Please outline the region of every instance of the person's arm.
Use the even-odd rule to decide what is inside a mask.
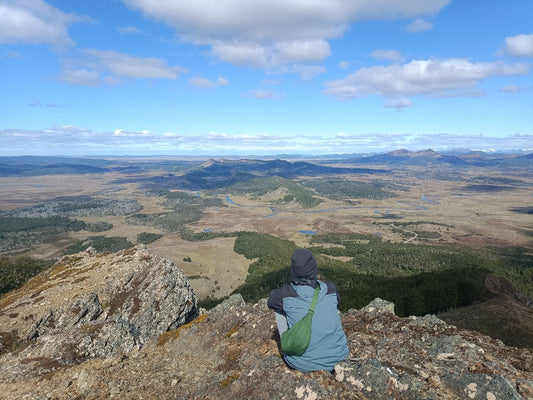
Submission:
[[[340,294],[333,282],[329,281],[326,281],[326,282],[328,289],[327,295],[328,294],[336,293],[337,299],[337,306],[341,305],[340,304]]]
[[[273,289],[270,293],[267,302],[268,307],[278,313],[287,316],[283,308],[283,299],[286,297],[297,297],[298,295],[297,293],[291,285],[287,285],[279,289]]]
[[[281,292],[281,289],[273,289],[270,293],[267,302],[268,307],[276,312],[276,313],[281,314],[285,316],[285,313],[283,309],[283,297],[280,292]]]

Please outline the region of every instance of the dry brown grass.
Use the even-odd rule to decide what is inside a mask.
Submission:
[[[510,209],[530,206],[533,178],[519,177],[524,181],[528,179],[530,186],[508,191],[485,193],[464,193],[465,181],[419,180],[406,175],[400,183],[409,185],[409,191],[397,191],[398,197],[381,200],[360,199],[359,204],[347,209],[344,202],[326,200],[312,210],[288,209],[273,214],[268,206],[268,199],[253,199],[247,196],[232,196],[232,200],[243,207],[233,205],[207,210],[202,219],[189,227],[196,233],[208,229],[215,231],[254,231],[279,236],[293,241],[299,246],[308,246],[310,237],[298,231],[312,230],[319,234],[353,232],[365,234],[380,233],[385,241],[406,242],[457,243],[473,247],[518,245],[532,248],[531,236],[526,234],[533,222],[529,215],[514,213]],[[148,245],[153,254],[172,260],[189,276],[203,277],[190,282],[199,298],[226,296],[244,282],[250,261],[233,252],[234,238],[225,238],[199,242],[186,242],[176,234],[164,234],[164,237]],[[144,206],[142,213],[158,213],[167,211],[158,198],[146,196],[135,184],[122,185],[119,192],[108,192],[111,182],[122,176],[117,173],[76,176],[68,175],[21,178],[0,178],[0,208],[5,209],[40,203],[58,196],[97,195],[104,193],[108,196],[135,198]],[[97,235],[125,237],[134,244],[138,234],[143,232],[164,233],[155,228],[126,224],[126,216],[84,217],[85,222],[107,221],[113,224],[113,228]],[[81,231],[64,234],[54,243],[39,245],[27,253],[42,258],[60,257],[65,247],[95,234]],[[393,228],[394,223],[425,221],[444,225],[425,224],[404,226],[405,231],[437,232],[441,237],[433,239],[407,238]],[[356,175],[347,178],[373,182],[375,176]],[[492,173],[488,170],[471,170],[472,176],[487,176]],[[428,196],[439,203],[432,204],[423,200],[421,196]],[[387,213],[397,215],[399,219],[386,218]],[[396,177],[386,176],[380,179],[395,181]],[[189,256],[193,262],[183,262]]]

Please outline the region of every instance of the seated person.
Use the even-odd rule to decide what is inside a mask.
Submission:
[[[273,289],[270,293],[268,300],[268,307],[276,312],[276,321],[280,337],[285,330],[289,328],[306,315],[311,304],[315,289],[319,284],[320,290],[312,321],[310,345],[302,356],[282,354],[284,359],[288,366],[303,372],[308,372],[320,370],[332,371],[337,363],[348,358],[349,352],[346,336],[342,327],[339,313],[337,309],[340,297],[335,285],[331,282],[317,280],[317,261],[308,249],[295,249],[291,259],[291,283],[279,289]]]

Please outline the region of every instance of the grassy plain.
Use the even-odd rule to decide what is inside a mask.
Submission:
[[[521,246],[533,253],[533,216],[512,210],[531,207],[533,196],[533,177],[519,172],[503,172],[486,168],[463,169],[456,179],[438,179],[426,177],[422,167],[406,167],[383,176],[361,174],[339,176],[343,179],[388,185],[397,189],[389,189],[395,196],[382,199],[330,199],[316,192],[313,196],[323,201],[310,208],[305,208],[293,201],[283,201],[287,194],[283,189],[260,195],[238,194],[220,189],[215,192],[202,192],[200,196],[215,196],[224,201],[224,206],[206,208],[201,219],[187,226],[193,233],[250,231],[272,235],[292,241],[298,246],[309,246],[313,234],[356,233],[378,237],[385,241],[418,244],[457,244],[477,248],[489,246]],[[185,241],[178,234],[165,232],[158,227],[126,223],[128,216],[78,217],[89,224],[103,221],[113,224],[112,229],[98,234],[111,237],[125,237],[134,244],[139,233],[146,232],[165,235],[148,246],[155,254],[173,260],[191,279],[191,283],[199,298],[227,296],[244,281],[251,261],[234,251],[235,238],[223,237],[202,241]],[[101,174],[65,175],[50,175],[34,177],[0,177],[0,210],[11,210],[19,207],[39,204],[58,197],[88,195],[96,197],[136,199],[143,207],[142,214],[166,213],[170,210],[163,198],[151,195],[137,183],[116,183],[116,179],[128,177],[118,172]],[[47,259],[60,257],[66,247],[95,234],[90,232],[78,231],[60,234],[53,242],[41,244],[15,253]],[[501,190],[474,190],[466,185],[488,178],[512,178],[521,182],[511,187],[502,185]],[[144,173],[146,177],[159,175],[159,171],[154,170]]]

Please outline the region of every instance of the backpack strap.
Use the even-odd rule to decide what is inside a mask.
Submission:
[[[315,289],[313,299],[311,303],[311,305],[309,309],[309,312],[314,313],[318,297],[320,290],[320,284],[318,284],[318,285]]]

